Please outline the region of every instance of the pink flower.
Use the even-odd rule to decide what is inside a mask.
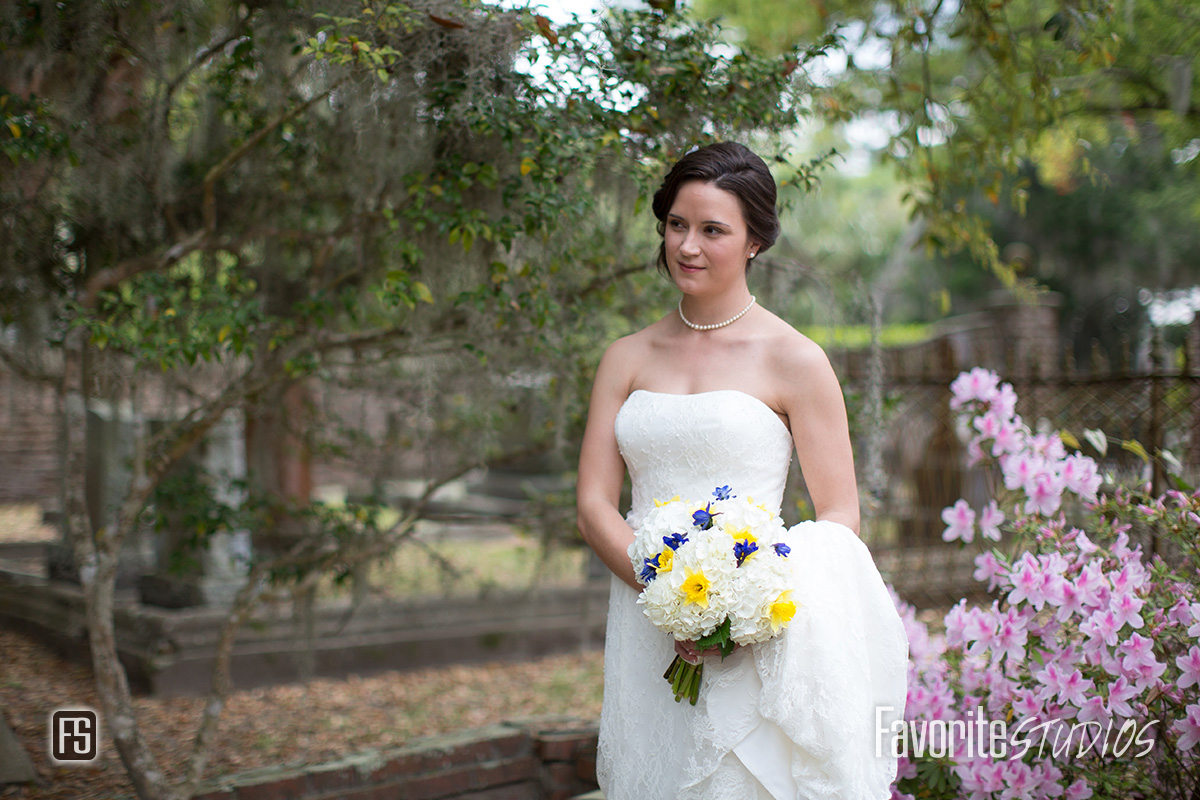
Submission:
[[[1079,706],[1079,711],[1076,718],[1079,722],[1097,722],[1103,727],[1107,727],[1111,721],[1111,715],[1105,706],[1104,699],[1098,695],[1093,695],[1085,699],[1083,704]]]
[[[1092,542],[1083,530],[1076,529],[1072,532],[1075,534],[1075,544],[1077,549],[1084,555],[1090,555],[1100,548]]]
[[[953,409],[958,409],[971,402],[977,400],[988,403],[996,396],[999,382],[999,378],[996,373],[977,366],[968,372],[962,373],[952,382],[950,388],[952,396],[949,406]]]
[[[1122,593],[1112,595],[1109,608],[1113,611],[1119,628],[1128,625],[1136,630],[1143,627],[1144,621],[1139,612],[1145,604],[1145,600],[1136,597],[1129,593]]]
[[[1185,586],[1176,586],[1174,591],[1179,594],[1184,596],[1173,605],[1168,613],[1168,618],[1173,624],[1181,626],[1190,625],[1192,618],[1189,601],[1186,597],[1185,593],[1189,587]]]
[[[977,465],[984,460],[984,453],[979,439],[972,439],[967,446],[967,466],[972,467]]]
[[[1099,563],[1093,560],[1084,566],[1076,583],[1083,595],[1083,601],[1086,606],[1098,609],[1108,605],[1111,593],[1109,588],[1108,579]]]
[[[1027,634],[1025,618],[1010,607],[999,621],[993,647],[993,659],[997,660],[1002,655],[1007,655],[1010,662],[1022,662],[1025,657],[1025,648],[1027,640]]]
[[[977,761],[972,766],[971,772],[977,791],[988,794],[1000,791],[1004,788],[1003,764],[984,761]]]
[[[1185,718],[1174,722],[1172,726],[1172,731],[1178,734],[1177,746],[1180,751],[1185,752],[1190,750],[1200,742],[1200,704],[1187,705]]]
[[[1117,622],[1116,616],[1111,609],[1094,612],[1091,617],[1080,625],[1080,631],[1088,636],[1089,640],[1085,645],[1085,649],[1096,649],[1102,644],[1114,647],[1117,643],[1117,633],[1121,626]]]
[[[1133,677],[1132,684],[1140,692],[1159,685],[1159,679],[1166,669],[1166,664],[1159,662],[1155,657],[1152,649],[1153,641],[1134,632],[1130,639],[1121,644],[1118,650],[1126,654],[1119,664],[1127,676]]]
[[[1024,509],[1027,514],[1037,513],[1047,516],[1054,514],[1059,508],[1061,504],[1061,497],[1064,487],[1063,480],[1049,469],[1036,474],[1024,488],[1028,498]]]
[[[1002,417],[1006,418],[1010,418],[1014,415],[1017,401],[1017,396],[1011,384],[1005,383],[1000,385],[999,390],[995,393],[991,399],[990,404],[991,409]]]
[[[964,632],[973,617],[981,612],[978,608],[972,607],[968,609],[965,597],[951,608],[944,618],[944,623],[946,634],[946,641],[949,646],[956,646],[964,643]]]
[[[981,582],[986,580],[988,584],[988,591],[992,591],[1002,584],[1002,580],[1007,571],[1005,566],[998,561],[992,551],[987,551],[976,556],[974,560],[976,568],[972,575],[974,579]],[[982,535],[987,536],[986,531]]]
[[[1129,548],[1129,539],[1127,530],[1122,530],[1118,535],[1109,549],[1113,556],[1123,562],[1127,560],[1135,552]]]
[[[1038,792],[1042,797],[1053,798],[1061,796],[1064,792],[1061,782],[1063,776],[1061,771],[1052,761],[1044,760],[1034,768],[1035,775],[1041,782]]]
[[[1191,614],[1194,622],[1188,629],[1187,634],[1194,638],[1200,639],[1200,603],[1192,603],[1190,609]]]
[[[1025,689],[1022,689],[1015,692],[1012,707],[1014,715],[1019,718],[1035,718],[1042,714],[1043,708],[1042,701],[1037,692]]]
[[[1017,490],[1027,485],[1038,474],[1046,467],[1043,459],[1026,453],[1019,453],[1005,460],[1002,466],[1005,487],[1010,490]]]
[[[1001,795],[1002,800],[1033,800],[1034,792],[1038,787],[1031,768],[1022,761],[1015,759],[1009,759],[1004,762],[1005,770],[1006,787]]]
[[[1062,466],[1061,474],[1067,489],[1086,500],[1094,500],[1102,481],[1100,477],[1094,460],[1077,453],[1066,458]]]
[[[980,514],[980,533],[982,537],[994,541],[999,541],[1001,537],[1000,528],[1006,518],[1004,513],[1000,510],[996,501],[992,499]]]
[[[1064,796],[1065,800],[1087,800],[1094,795],[1090,787],[1084,779],[1079,779],[1067,787],[1066,791]]]
[[[1186,689],[1191,686],[1200,684],[1200,648],[1193,644],[1187,654],[1176,658],[1175,662],[1181,671],[1177,684],[1180,689]]]
[[[1042,591],[1044,580],[1040,565],[1029,552],[1025,552],[1009,572],[1009,581],[1013,587],[1009,593],[1008,599],[1010,603],[1015,604],[1025,601],[1030,603],[1039,611],[1043,606],[1045,601]]]
[[[1110,580],[1114,592],[1134,591],[1144,586],[1149,577],[1146,570],[1140,561],[1127,561],[1118,574],[1112,575],[1110,572]]]
[[[1029,449],[1036,454],[1048,460],[1060,461],[1067,455],[1059,434],[1053,433],[1044,434],[1040,433],[1029,439]]]
[[[1094,682],[1084,677],[1078,669],[1070,668],[1061,668],[1056,662],[1051,662],[1034,675],[1035,679],[1045,687],[1041,692],[1043,699],[1056,698],[1056,702],[1063,704],[1069,703],[1078,707],[1084,703],[1086,693],[1094,688]]]
[[[1055,616],[1061,622],[1065,622],[1074,614],[1082,614],[1085,609],[1084,601],[1085,595],[1076,584],[1063,578],[1059,587],[1061,601]]]
[[[1133,711],[1129,701],[1135,698],[1138,694],[1138,690],[1123,677],[1118,677],[1109,687],[1108,708],[1111,714],[1130,719],[1133,715]]]
[[[1001,422],[992,436],[993,442],[992,452],[993,456],[1000,456],[1007,453],[1012,454],[1020,453],[1025,448],[1025,429],[1019,417]]]
[[[1123,642],[1117,649],[1126,655],[1121,662],[1122,670],[1132,671],[1141,666],[1156,662],[1153,652],[1153,641],[1134,632],[1130,638]]]
[[[997,631],[997,620],[993,614],[982,611],[970,618],[963,631],[964,642],[971,644],[967,651],[972,654],[978,654],[990,649],[993,645]]]
[[[1005,424],[1005,420],[997,415],[989,411],[979,415],[973,418],[972,423],[973,427],[979,432],[978,440],[994,440],[1001,428]]]
[[[1091,679],[1085,678],[1079,670],[1075,669],[1068,675],[1062,676],[1058,684],[1058,703],[1070,703],[1078,707],[1085,701],[1087,692],[1094,689],[1094,683]]]
[[[1067,580],[1063,578],[1061,574],[1050,571],[1048,567],[1043,578],[1042,594],[1047,604],[1054,606],[1060,606],[1064,602]]]
[[[959,499],[953,506],[944,509],[941,516],[947,527],[942,535],[943,540],[948,542],[959,538],[965,543],[970,543],[974,538],[975,513],[964,499]]]

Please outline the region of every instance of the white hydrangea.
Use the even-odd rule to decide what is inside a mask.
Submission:
[[[726,487],[714,493],[719,499],[703,503],[677,498],[656,506],[645,518],[628,552],[644,589],[638,599],[651,623],[682,641],[698,639],[715,631],[728,617],[733,641],[743,645],[764,641],[781,632],[796,607],[790,604],[790,574],[785,526],[780,518],[748,498],[735,497]],[[712,516],[712,526],[706,529],[693,518],[701,509]]]

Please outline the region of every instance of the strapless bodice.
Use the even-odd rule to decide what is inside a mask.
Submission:
[[[677,495],[700,502],[709,497],[716,486],[730,485],[738,495],[749,496],[769,509],[779,510],[794,447],[789,431],[777,414],[758,398],[737,390],[721,390],[692,394],[668,394],[638,389],[630,394],[616,416],[615,433],[620,452],[626,463],[632,484],[632,505],[628,519],[635,528],[656,499],[664,500]]]

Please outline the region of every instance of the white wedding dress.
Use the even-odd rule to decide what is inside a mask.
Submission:
[[[906,694],[907,643],[901,621],[865,546],[848,528],[828,521],[798,525],[790,534],[797,613],[784,634],[768,642],[740,649],[728,658],[706,657],[698,704],[676,703],[662,674],[674,657],[672,638],[652,626],[636,601],[637,593],[617,578],[613,578],[606,635],[604,699],[600,727],[598,778],[607,800],[884,800],[897,770],[887,731],[892,721],[902,718]],[[791,459],[792,439],[782,420],[760,400],[734,389],[678,396],[639,390],[630,395],[617,415],[614,432],[632,480],[632,507],[626,519],[635,530],[655,499],[666,500],[676,495],[703,503],[719,485],[774,510],[779,508]]]

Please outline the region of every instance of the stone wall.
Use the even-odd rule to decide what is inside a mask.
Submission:
[[[532,721],[499,725],[433,738],[399,748],[358,753],[330,763],[295,767],[271,768],[222,778],[201,788],[194,800],[373,800],[384,797],[419,800],[567,800],[597,787],[595,776],[597,728],[591,721]]]
[[[545,655],[599,647],[603,643],[607,609],[608,581],[572,588],[550,589],[534,594],[497,592],[485,598],[430,599],[402,601],[372,597],[353,609],[347,601],[324,601],[314,612],[311,641],[305,640],[304,620],[293,615],[290,606],[262,606],[239,631],[232,654],[231,677],[236,688],[278,684],[310,676],[336,677],[396,669],[416,669],[447,664],[530,659]],[[216,641],[228,610],[212,607],[168,609],[132,603],[118,603],[114,624],[119,654],[135,691],[156,696],[197,695],[209,690]],[[82,596],[79,586],[0,570],[0,624],[29,633],[69,658],[86,660],[88,651]]]

